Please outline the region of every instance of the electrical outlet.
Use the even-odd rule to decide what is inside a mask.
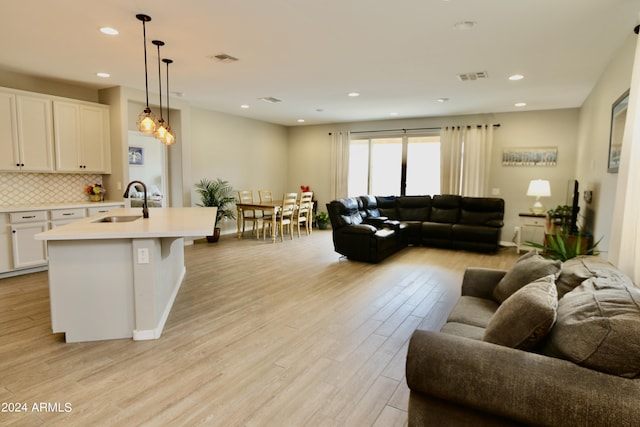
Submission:
[[[149,262],[149,249],[147,248],[139,248],[138,251],[138,264],[148,264]]]

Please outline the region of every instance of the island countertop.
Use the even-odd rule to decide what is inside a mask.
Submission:
[[[183,207],[179,208],[149,208],[149,218],[142,218],[142,208],[121,208],[82,219],[67,225],[55,228],[35,235],[37,240],[80,240],[105,239],[175,237],[201,237],[213,234],[217,209],[213,207]],[[137,219],[129,222],[116,222],[112,223],[98,222],[103,218],[112,216],[141,216]]]

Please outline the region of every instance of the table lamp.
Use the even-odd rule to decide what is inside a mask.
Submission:
[[[528,187],[527,196],[532,196],[536,197],[535,203],[530,207],[530,211],[534,214],[539,215],[545,213],[545,208],[539,199],[542,197],[547,197],[551,196],[550,185],[549,180],[536,179],[538,180],[531,180]]]

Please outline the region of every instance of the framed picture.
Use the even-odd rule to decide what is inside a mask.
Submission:
[[[129,147],[128,158],[129,165],[144,165],[144,149],[141,147]]]
[[[607,172],[612,173],[618,173],[623,140],[623,136],[626,120],[629,98],[629,90],[628,90],[613,103],[612,108],[610,138],[608,164]]]
[[[557,157],[558,151],[557,147],[518,147],[514,148],[503,148],[502,162],[503,166],[557,166]]]

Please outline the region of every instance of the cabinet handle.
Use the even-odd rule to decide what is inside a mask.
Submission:
[[[22,216],[22,219],[29,219],[36,218],[36,216],[34,215],[32,216]]]
[[[15,234],[17,231],[14,229],[12,229],[12,233]]]
[[[61,215],[66,216],[72,216],[76,214],[74,213],[64,213]]]

